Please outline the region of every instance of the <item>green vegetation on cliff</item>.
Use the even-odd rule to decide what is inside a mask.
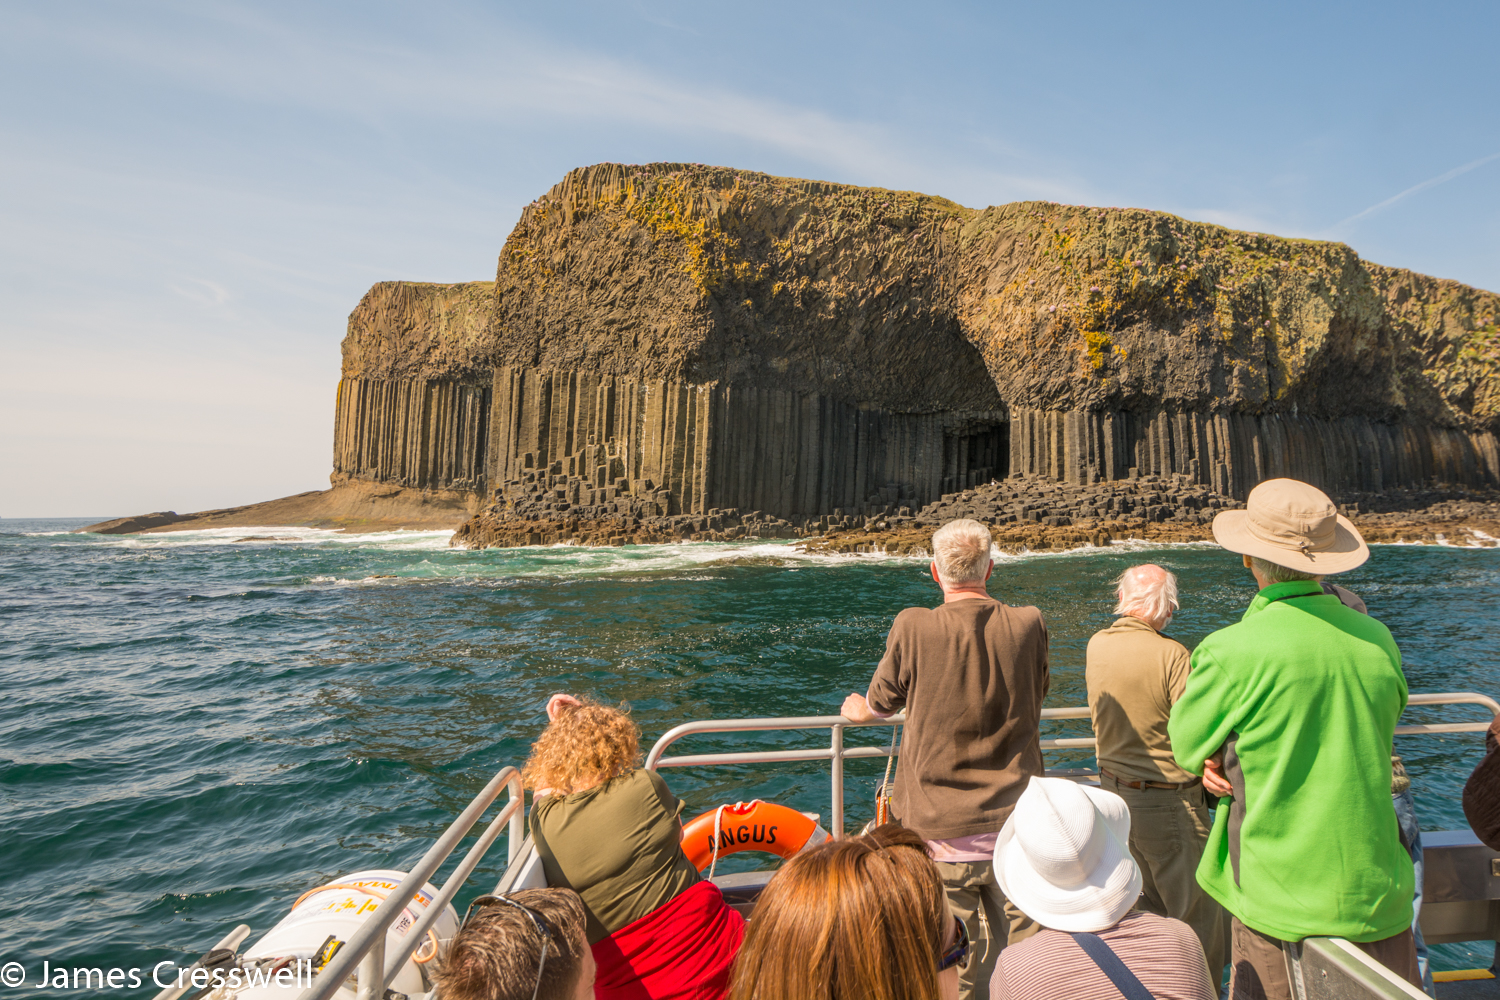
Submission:
[[[1049,410],[1169,408],[1399,420],[1408,417],[1466,429],[1493,428],[1500,417],[1500,299],[1492,293],[1364,262],[1346,245],[1234,231],[1157,212],[1024,202],[975,211],[935,197],[684,164],[606,165],[578,169],[526,210],[501,255],[491,343],[498,359],[547,365],[581,364],[617,374],[790,387],[897,409],[1012,406]],[[981,360],[994,390],[971,379]]]

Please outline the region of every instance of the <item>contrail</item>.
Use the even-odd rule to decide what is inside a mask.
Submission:
[[[1448,171],[1442,174],[1419,183],[1381,202],[1367,208],[1335,224],[1329,231],[1337,230],[1349,224],[1386,208],[1419,192],[1441,184],[1495,160],[1500,158],[1500,151]]]

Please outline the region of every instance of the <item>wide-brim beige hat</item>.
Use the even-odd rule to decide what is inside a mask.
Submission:
[[[1213,520],[1214,539],[1229,551],[1262,559],[1287,568],[1320,575],[1350,571],[1367,561],[1370,552],[1360,533],[1348,519],[1338,514],[1328,495],[1308,484],[1293,479],[1275,479],[1262,482],[1251,491],[1244,510],[1222,511]]]
[[[1003,894],[1027,915],[1045,927],[1067,932],[1097,932],[1113,926],[1127,913],[1140,894],[1143,878],[1128,848],[1130,817],[1126,802],[1117,794],[1058,778],[1032,777],[998,836],[994,856],[994,875]]]

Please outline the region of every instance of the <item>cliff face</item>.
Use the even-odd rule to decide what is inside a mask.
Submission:
[[[965,333],[980,349],[1007,403],[1039,409],[1137,410],[1150,407],[1255,413],[1299,413],[1326,418],[1359,416],[1388,422],[1408,418],[1454,427],[1494,430],[1499,416],[1492,399],[1480,404],[1476,390],[1500,377],[1500,352],[1495,351],[1496,296],[1457,284],[1363,262],[1345,245],[1237,232],[1151,212],[1024,203],[985,210],[965,227],[961,311]]]
[[[1232,231],[1155,212],[1019,203],[977,211],[926,195],[803,181],[698,165],[601,166],[576,170],[527,209],[502,250],[494,285],[377,284],[351,317],[339,403],[335,471],[356,478],[483,491],[526,480],[667,498],[670,514],[736,506],[785,516],[933,501],[938,495],[1016,473],[1084,482],[1173,473],[1237,496],[1268,475],[1296,475],[1332,489],[1375,490],[1430,481],[1500,483],[1500,296],[1364,261],[1346,246]]]
[[[490,381],[491,326],[496,290],[493,281],[442,284],[394,281],[378,283],[369,290],[349,317],[347,333],[342,343],[343,379],[386,380],[443,379],[484,383]]]
[[[605,165],[576,171],[526,210],[500,256],[494,331],[497,363],[551,369],[583,369],[634,378],[713,382],[814,394],[906,412],[999,408],[1000,398],[958,322],[949,255],[961,221],[973,213],[948,201],[910,193],[832,185],[707,167]]]
[[[487,436],[490,419],[490,326],[495,295],[493,283],[435,284],[385,281],[372,287],[351,315],[342,348],[343,370],[335,405],[334,480],[355,479],[420,489],[483,492],[486,484]]]

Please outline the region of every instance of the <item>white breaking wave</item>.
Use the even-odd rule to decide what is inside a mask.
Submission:
[[[300,527],[237,527],[126,535],[73,535],[96,545],[126,548],[167,548],[197,546],[252,545],[330,545],[354,548],[373,548],[399,550],[446,550],[453,532],[449,530],[422,531],[406,530],[365,533],[346,533],[331,529]]]
[[[124,558],[161,558],[174,551],[217,547],[278,549],[289,554],[301,549],[310,553],[363,552],[362,563],[341,575],[324,569],[304,578],[305,585],[317,587],[380,586],[441,582],[491,586],[531,580],[639,579],[643,582],[664,579],[710,579],[714,573],[739,567],[779,567],[790,571],[884,564],[924,567],[931,557],[925,553],[810,553],[799,550],[796,540],[742,540],[730,542],[695,542],[616,546],[589,546],[570,543],[510,548],[470,549],[449,547],[453,532],[403,530],[354,534],[328,529],[295,527],[205,529],[138,535],[101,536],[65,534],[54,545],[82,544],[114,552]],[[1212,540],[1177,543],[1123,538],[1100,548],[1086,543],[1070,549],[1006,553],[994,548],[991,554],[998,564],[1050,559],[1073,559],[1179,549],[1217,548]],[[1442,540],[1437,547],[1482,548],[1488,539],[1478,534],[1470,544]],[[419,554],[419,559],[401,558],[404,553]]]

